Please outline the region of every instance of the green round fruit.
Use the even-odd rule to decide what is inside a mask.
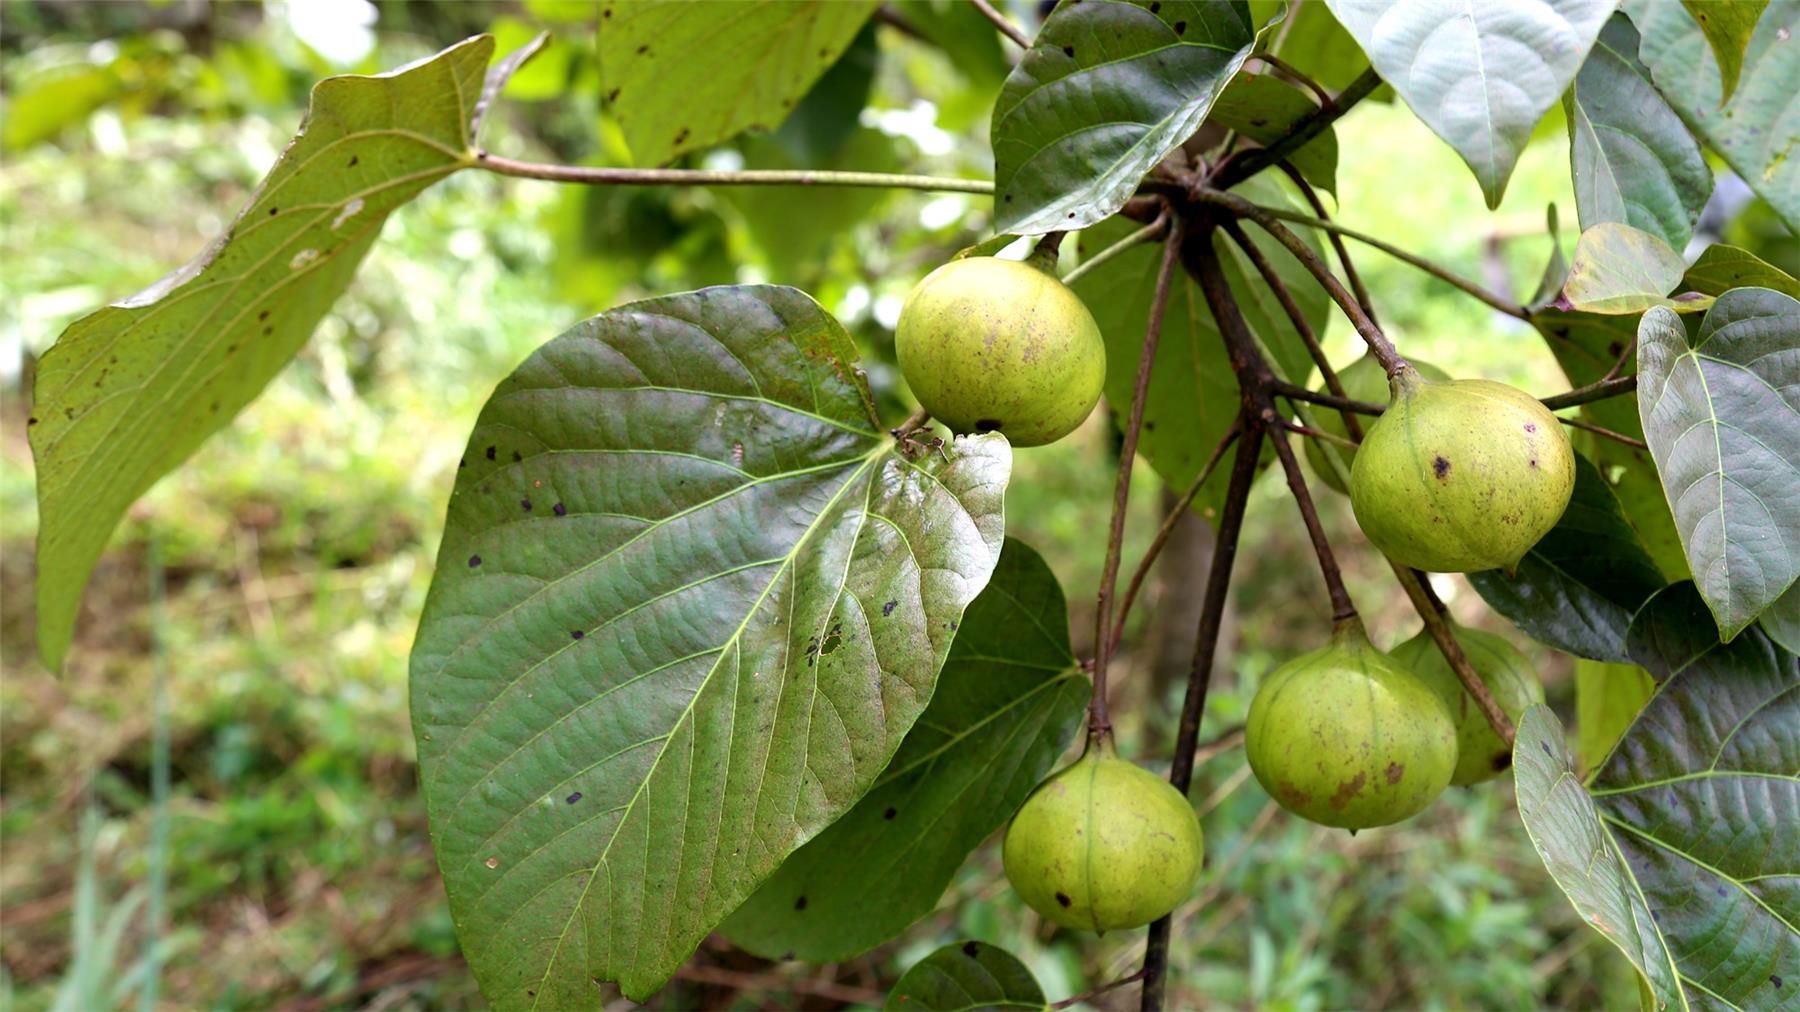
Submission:
[[[1424,631],[1393,649],[1389,656],[1415,673],[1442,698],[1448,707],[1456,728],[1460,756],[1450,783],[1464,787],[1496,777],[1511,765],[1511,749],[1494,731],[1478,705],[1471,699],[1428,631]],[[1506,639],[1483,631],[1453,626],[1454,638],[1501,708],[1516,725],[1526,706],[1544,702],[1544,688],[1529,660]]]
[[[1092,743],[1082,758],[1041,783],[1014,817],[1005,834],[1003,857],[1007,877],[1020,896],[1042,916],[1060,925],[1099,932],[1142,926],[1168,913],[1190,896],[1203,864],[1203,836],[1189,800],[1165,780],[1117,756],[1108,737]]]
[[[1002,432],[1014,446],[1035,446],[1053,442],[1077,428],[1099,401],[1105,376],[1105,349],[1097,323],[1080,299],[1054,276],[1022,262],[975,256],[945,263],[922,280],[903,305],[895,336],[899,366],[921,407],[956,432]]]
[[[1574,455],[1556,417],[1538,401],[1516,388],[1486,380],[1428,381],[1408,367],[1392,380],[1393,397],[1386,412],[1369,427],[1351,470],[1351,498],[1357,521],[1370,541],[1397,563],[1432,572],[1467,572],[1512,567],[1557,523],[1570,499],[1574,481]]]
[[[1268,793],[1289,811],[1318,823],[1352,830],[1394,823],[1422,811],[1447,787],[1457,762],[1456,728],[1442,699],[1419,678],[1369,643],[1359,619],[1340,622],[1327,646],[1285,663],[1261,684],[1252,702],[1245,733],[1246,752],[1254,774]]]
[[[1371,353],[1366,353],[1337,373],[1346,396],[1354,400],[1385,404],[1389,399],[1389,383],[1385,369]],[[1326,486],[1346,495],[1349,489],[1338,468],[1332,466],[1331,453],[1319,439],[1303,440],[1305,453],[1314,471]],[[1338,411],[1322,406],[1314,406],[1309,410],[1315,427],[1340,438],[1348,438],[1348,432]],[[1410,362],[1421,376],[1431,380],[1446,381],[1451,378],[1435,365],[1415,359]],[[1339,448],[1346,475],[1356,453],[1355,448]],[[1365,431],[1374,420],[1364,417],[1361,422]],[[1316,390],[1320,393],[1330,393],[1322,383]]]

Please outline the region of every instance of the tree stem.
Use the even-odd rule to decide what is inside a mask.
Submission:
[[[1089,732],[1108,732],[1111,728],[1106,699],[1112,637],[1111,622],[1116,579],[1121,557],[1132,470],[1141,431],[1150,378],[1160,337],[1173,276],[1182,248],[1185,231],[1182,221],[1177,220],[1168,237],[1156,283],[1122,444],[1105,562],[1097,598],[1093,687],[1089,713]]]
[[[1239,439],[1230,478],[1220,516],[1220,522],[1203,597],[1196,640],[1169,777],[1171,784],[1185,795],[1192,778],[1199,729],[1209,689],[1228,590],[1249,493],[1256,471],[1264,433],[1254,419],[1246,419],[1247,427]],[[1166,915],[1150,925],[1143,968],[1144,980],[1139,1007],[1147,1012],[1158,1012],[1162,1009],[1172,915]]]
[[[470,165],[504,175],[594,185],[691,185],[714,186],[758,185],[887,188],[991,194],[995,191],[992,181],[914,175],[848,171],[654,169],[570,166],[520,161],[477,150]]]
[[[971,4],[1005,36],[1023,49],[1030,50],[1033,41],[1018,27],[996,9],[986,0],[968,0]]]

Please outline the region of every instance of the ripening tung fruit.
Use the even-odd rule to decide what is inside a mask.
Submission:
[[[1351,498],[1357,521],[1370,542],[1398,563],[1431,572],[1467,572],[1512,567],[1561,519],[1574,485],[1574,454],[1555,416],[1539,402],[1516,388],[1486,380],[1429,381],[1408,366],[1392,379],[1393,396],[1387,411],[1369,427],[1351,469]]]
[[[1203,839],[1198,820],[1188,800],[1167,781],[1116,755],[1109,735],[1090,742],[1085,755],[1041,784],[1020,808],[1006,831],[1002,855],[1007,877],[1020,896],[1043,917],[1063,926],[1101,932],[1142,926],[1173,910],[1192,893],[1203,862]]]
[[[1105,376],[1105,349],[1097,323],[1076,294],[1049,273],[1019,261],[973,256],[943,264],[920,282],[903,305],[896,332],[896,352],[902,373],[923,409],[958,433],[1001,431],[1014,446],[1035,446],[1053,442],[1077,428],[1099,400]]]
[[[1337,373],[1346,396],[1353,400],[1385,404],[1390,398],[1389,381],[1385,369],[1372,353],[1366,353]],[[1323,483],[1337,492],[1347,494],[1348,487],[1338,468],[1333,466],[1330,457],[1332,452],[1318,439],[1303,440],[1305,453],[1313,469]],[[1348,438],[1348,432],[1338,411],[1324,407],[1312,407],[1311,412],[1315,427],[1340,438]],[[1410,362],[1423,378],[1446,382],[1451,378],[1435,365],[1415,359]],[[1356,454],[1356,448],[1340,448],[1338,452],[1341,456],[1346,476]],[[1365,431],[1374,419],[1363,418],[1361,422]],[[1317,392],[1330,393],[1322,383]]]
[[[1352,830],[1395,823],[1425,809],[1448,785],[1457,761],[1456,730],[1444,701],[1423,681],[1370,644],[1359,619],[1340,621],[1327,646],[1289,661],[1266,678],[1253,698],[1245,733],[1246,752],[1253,772],[1268,793],[1289,811],[1318,823]]]
[[[1447,705],[1456,727],[1460,757],[1450,783],[1459,786],[1469,786],[1495,777],[1512,765],[1511,749],[1493,730],[1484,713],[1467,692],[1427,630],[1422,632],[1391,650],[1390,656],[1413,672],[1439,695]],[[1468,660],[1509,718],[1516,724],[1526,706],[1545,701],[1543,685],[1529,660],[1506,639],[1484,631],[1453,626],[1453,635]]]

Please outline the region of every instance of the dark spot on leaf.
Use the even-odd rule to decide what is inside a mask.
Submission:
[[[39,419],[35,417],[30,417],[27,422],[28,426],[34,426],[39,423]],[[891,608],[891,602],[890,605]]]
[[[973,941],[968,941],[962,948],[962,952],[967,956],[971,958],[977,957],[980,951],[978,943]]]
[[[522,462],[522,456],[520,452],[515,450],[511,453],[511,458],[514,463]]]
[[[486,448],[485,454],[487,460],[492,461],[496,460],[496,447],[491,445]]]
[[[1721,897],[1729,896],[1727,888],[1722,885],[1715,887],[1717,895]]]
[[[1251,121],[1253,126],[1260,127],[1267,126],[1268,122],[1267,118],[1258,118]]]
[[[1014,199],[1012,194],[1007,194],[1004,198],[1004,202],[1010,203]]]
[[[1161,6],[1160,2],[1153,2],[1150,6],[1151,13],[1159,13]]]
[[[806,896],[799,896],[794,903],[794,909],[797,911],[803,911],[807,908],[808,902]]]
[[[641,55],[647,54],[649,49],[648,44],[642,44],[636,50],[636,54]]]
[[[791,950],[789,950],[780,957],[782,961],[792,961],[795,957],[795,953]]]
[[[268,211],[269,216],[274,217],[278,212],[278,207],[272,207]]]
[[[1503,771],[1511,765],[1511,756],[1510,752],[1500,751],[1495,753],[1490,762],[1491,768],[1496,771]]]
[[[571,638],[575,640],[582,640],[585,636],[585,631],[578,629],[574,630],[571,630]]]
[[[468,566],[471,568],[478,568],[482,563],[482,558],[477,554],[471,555],[468,561]]]
[[[1072,905],[1072,900],[1064,893],[1059,891],[1055,893],[1055,898],[1061,907],[1067,908]]]
[[[828,59],[830,54],[828,49],[822,47],[818,52],[819,59]]]
[[[1782,988],[1784,984],[1783,978],[1777,975],[1771,974],[1768,979],[1778,989]]]
[[[268,336],[272,334],[272,326],[265,326],[262,332],[264,336]]]
[[[891,821],[897,817],[897,809],[893,807],[888,807],[884,813],[884,819]]]
[[[1177,35],[1180,36],[1185,34],[1186,25],[1186,21],[1176,21],[1173,27]]]
[[[1003,421],[992,419],[981,419],[976,422],[975,427],[977,431],[983,433],[1000,431],[1003,425]]]
[[[675,134],[674,143],[678,145],[683,143],[689,137],[689,129],[684,127]]]
[[[897,605],[897,599],[886,601],[882,607],[882,613],[884,617],[890,616]]]
[[[347,164],[347,167],[354,167],[359,164],[359,156],[353,155]]]
[[[258,314],[258,322],[266,321],[270,314],[269,310],[265,309]]]
[[[1433,462],[1433,469],[1436,476],[1441,480],[1445,478],[1450,470],[1451,466],[1450,462],[1442,456],[1436,456]]]
[[[951,631],[956,631],[958,628],[958,622],[952,621],[946,624]]]
[[[533,507],[531,501],[527,498],[520,499],[520,504],[523,511],[531,511]]]
[[[1074,57],[1074,50],[1072,46],[1064,46],[1063,51],[1067,57],[1072,58]]]
[[[567,511],[566,507],[563,503],[559,502],[553,505],[553,514],[560,517],[566,515]]]
[[[567,796],[566,803],[573,804],[579,801],[583,796],[581,792],[577,791]]]
[[[1546,756],[1549,757],[1554,758],[1553,754],[1546,743],[1540,741],[1540,747]]]

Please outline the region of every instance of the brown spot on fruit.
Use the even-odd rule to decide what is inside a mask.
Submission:
[[[1000,431],[1003,426],[1003,421],[992,419],[981,419],[976,422],[975,427],[978,432],[984,433]]]
[[[1055,892],[1055,898],[1059,905],[1065,908],[1072,906],[1072,899],[1060,891]]]
[[[1405,769],[1404,765],[1397,762],[1393,762],[1388,765],[1384,771],[1388,784],[1392,785],[1396,784],[1403,778]]]
[[[1352,778],[1340,783],[1330,800],[1334,808],[1341,809],[1361,791],[1367,780],[1366,774],[1359,772]]]

